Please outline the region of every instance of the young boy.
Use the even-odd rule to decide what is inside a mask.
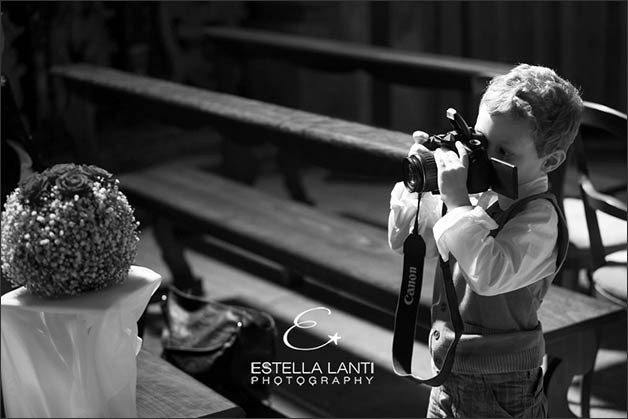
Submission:
[[[466,187],[468,158],[461,144],[457,144],[458,154],[446,149],[434,150],[440,194],[422,193],[419,214],[419,231],[428,246],[423,277],[435,275],[431,330],[429,344],[433,367],[439,370],[454,333],[449,317],[440,268],[436,270],[438,255],[451,264],[464,332],[458,344],[451,374],[442,386],[432,389],[427,417],[545,417],[547,410],[541,366],[545,350],[542,330],[536,313],[564,255],[566,231],[562,218],[550,199],[529,197],[548,191],[548,174],[562,163],[579,127],[583,105],[577,89],[547,68],[522,64],[514,68],[508,74],[493,78],[482,98],[475,128],[488,139],[488,155],[513,164],[518,167],[519,197],[516,202],[491,191],[470,197]],[[409,193],[401,182],[391,192],[389,223],[389,244],[394,251],[402,252],[404,240],[413,229],[418,200],[417,193]],[[409,155],[416,153],[429,136],[417,130]],[[441,218],[443,202],[448,212]]]

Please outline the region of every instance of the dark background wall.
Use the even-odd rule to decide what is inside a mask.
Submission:
[[[384,45],[400,50],[446,54],[515,64],[521,62],[549,66],[581,88],[584,98],[626,111],[626,2],[582,1],[528,1],[312,2],[20,2],[2,1],[2,23],[5,37],[2,70],[11,79],[19,105],[41,141],[49,147],[59,146],[66,133],[58,118],[65,105],[47,71],[52,65],[70,62],[87,61],[225,91],[231,87],[219,84],[212,49],[199,35],[199,28],[208,24],[240,25],[352,42]],[[383,124],[402,131],[444,129],[444,110],[450,106],[460,106],[462,98],[453,91],[378,85],[363,73],[332,75],[265,60],[258,60],[237,71],[242,94],[286,105],[368,123]]]

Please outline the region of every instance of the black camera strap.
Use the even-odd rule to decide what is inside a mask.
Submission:
[[[418,233],[418,217],[421,194],[419,194],[417,209],[413,231],[404,242],[403,276],[396,310],[393,340],[393,368],[396,374],[407,378],[416,383],[426,384],[435,387],[441,385],[446,379],[450,372],[454,362],[455,350],[464,328],[458,307],[458,303],[449,263],[440,258],[440,267],[442,271],[449,312],[454,331],[454,339],[447,350],[445,358],[439,372],[433,377],[425,379],[412,374],[412,358],[418,310],[423,280],[423,271],[426,248],[424,240]],[[446,212],[446,207],[443,203],[443,216]]]

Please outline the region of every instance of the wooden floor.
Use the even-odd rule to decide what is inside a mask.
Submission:
[[[277,359],[282,361],[309,362],[369,361],[375,363],[374,379],[371,384],[348,384],[340,388],[331,386],[283,385],[273,388],[271,407],[285,416],[292,417],[328,416],[333,417],[423,417],[427,404],[428,388],[416,386],[394,375],[390,365],[391,332],[389,327],[392,321],[390,316],[353,306],[341,297],[312,289],[306,288],[306,295],[291,290],[279,283],[277,267],[267,264],[245,263],[235,257],[230,263],[210,257],[214,252],[208,254],[192,251],[187,252],[195,273],[203,278],[205,290],[212,298],[246,304],[266,310],[277,320],[279,333]],[[389,193],[392,185],[333,176],[323,170],[308,170],[305,182],[311,195],[320,207],[340,212],[385,227],[387,218]],[[604,332],[605,339],[597,359],[593,384],[591,407],[591,417],[626,417],[626,358],[626,323],[611,327]],[[333,312],[328,321],[320,321],[310,337],[322,341],[335,332],[342,336],[338,346],[310,353],[287,350],[281,339],[285,330],[291,326],[295,316],[306,309],[322,306],[329,308]],[[169,273],[159,256],[150,228],[145,228],[142,233],[137,264],[150,267],[168,278]],[[150,307],[148,328],[145,338],[145,346],[158,352],[161,323],[159,306]],[[271,173],[263,176],[257,186],[281,197],[286,195],[277,176]],[[568,395],[572,412],[579,414],[578,383],[576,379]],[[417,347],[416,362],[428,362],[426,353]]]

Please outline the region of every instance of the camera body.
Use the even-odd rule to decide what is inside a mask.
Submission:
[[[467,189],[470,194],[482,192],[491,189],[512,199],[517,199],[518,193],[517,170],[515,166],[494,158],[489,158],[487,150],[488,144],[486,137],[469,126],[455,109],[449,108],[446,114],[448,120],[454,129],[444,134],[438,134],[430,137],[422,145],[430,151],[421,151],[404,159],[402,163],[402,179],[407,189],[411,192],[438,192],[437,173],[437,167],[433,155],[433,151],[439,148],[445,148],[457,152],[455,144],[459,140],[467,152],[469,158],[467,181]]]

